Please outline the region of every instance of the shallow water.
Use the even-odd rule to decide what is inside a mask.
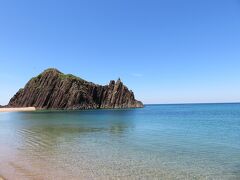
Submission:
[[[236,179],[240,179],[240,104],[194,104],[192,105],[149,105],[142,109],[116,110],[105,110],[52,112],[50,111],[34,112],[0,113],[0,174],[9,179],[106,179]]]

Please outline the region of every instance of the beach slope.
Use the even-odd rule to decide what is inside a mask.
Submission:
[[[37,109],[34,107],[25,107],[21,108],[0,108],[0,112],[23,112],[30,111],[34,111]]]

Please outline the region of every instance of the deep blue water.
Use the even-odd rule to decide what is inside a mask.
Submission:
[[[106,179],[110,178],[117,179],[240,179],[240,104],[184,104],[182,105],[147,105],[141,109],[73,111],[50,111],[7,113],[0,113],[0,175],[15,179],[23,179],[27,177],[39,179]]]

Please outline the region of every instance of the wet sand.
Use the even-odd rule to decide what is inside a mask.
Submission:
[[[34,111],[37,109],[34,107],[26,107],[22,108],[0,108],[0,112],[23,112],[30,111]],[[1,180],[1,177],[0,179]]]

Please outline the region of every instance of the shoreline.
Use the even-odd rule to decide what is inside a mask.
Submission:
[[[0,112],[25,112],[32,111],[36,111],[36,108],[34,107],[26,107],[22,108],[0,108]],[[1,177],[0,179],[1,180]]]

